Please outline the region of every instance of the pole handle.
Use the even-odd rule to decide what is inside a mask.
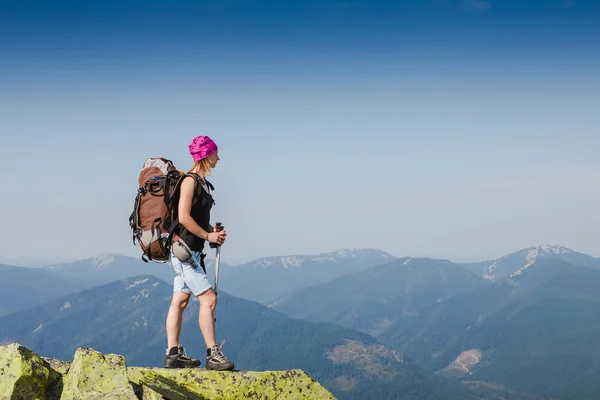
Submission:
[[[215,225],[215,229],[214,227],[215,232],[219,232],[223,230],[224,227],[223,226],[221,222],[217,222]],[[214,243],[210,243],[209,246],[211,248],[215,248],[220,247],[220,246]]]

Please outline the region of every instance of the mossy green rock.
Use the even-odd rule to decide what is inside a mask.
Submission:
[[[162,400],[166,398],[161,394],[146,386],[143,385],[142,380],[141,370],[148,369],[141,367],[127,367],[128,375],[129,379],[134,385],[136,392],[141,400]]]
[[[138,400],[138,399],[128,378],[125,357],[115,354],[104,354],[89,348],[78,348],[68,372],[64,377],[62,395],[60,400]]]
[[[140,383],[171,400],[242,399],[262,399],[266,400],[275,399],[336,399],[333,395],[306,373],[301,370],[271,371],[262,372],[244,371],[219,372],[202,369],[180,369],[172,370],[157,368],[141,368],[129,367],[130,378],[133,382]]]
[[[307,399],[335,399],[333,395],[305,372],[298,369],[279,371],[256,372],[252,371],[210,371],[202,368],[184,369],[168,369],[152,367],[127,367],[125,358],[117,354],[104,354],[90,348],[78,348],[72,362],[42,358],[21,345],[0,346],[0,400],[162,400],[265,399]]]
[[[28,349],[18,344],[12,344],[4,346],[0,346],[0,400],[58,400],[60,395],[61,385],[61,376],[59,372],[54,371],[46,361]]]

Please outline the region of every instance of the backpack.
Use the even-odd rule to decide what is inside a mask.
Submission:
[[[173,200],[181,182],[186,174],[176,169],[172,161],[164,158],[148,158],[144,163],[138,179],[139,187],[135,198],[133,211],[130,216],[129,221],[134,246],[137,240],[143,252],[141,257],[144,262],[151,260],[165,263],[169,258],[174,232],[178,224],[178,218],[174,218],[177,211],[177,204]]]

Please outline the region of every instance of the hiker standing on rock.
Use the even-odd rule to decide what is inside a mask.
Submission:
[[[227,360],[221,350],[222,344],[217,344],[215,338],[215,324],[213,316],[217,301],[216,295],[206,275],[203,260],[205,256],[202,252],[206,241],[220,246],[224,243],[226,235],[225,230],[216,231],[210,223],[210,213],[213,203],[211,192],[212,186],[206,179],[219,160],[217,144],[207,136],[196,136],[188,147],[194,162],[192,167],[181,183],[179,195],[178,208],[179,227],[177,234],[192,252],[193,260],[183,261],[174,255],[175,248],[170,255],[170,261],[175,273],[173,295],[166,321],[168,348],[164,360],[164,368],[183,368],[200,366],[201,362],[187,356],[179,341],[182,324],[182,316],[192,293],[200,302],[199,324],[207,349],[206,368],[213,370],[232,370],[235,364]]]

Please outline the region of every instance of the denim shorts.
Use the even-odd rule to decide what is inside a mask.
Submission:
[[[187,293],[196,296],[202,294],[212,287],[206,275],[200,266],[200,252],[193,252],[193,257],[199,267],[194,269],[189,263],[183,262],[170,253],[170,263],[176,275],[174,278],[174,286],[173,291]]]

